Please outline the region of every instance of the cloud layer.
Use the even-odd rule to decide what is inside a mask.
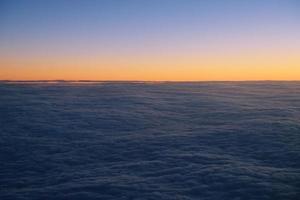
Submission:
[[[215,83],[198,83],[96,83],[82,84],[60,83],[11,84],[0,83],[0,199],[170,199],[217,199],[296,199],[300,190],[300,82],[237,82]]]

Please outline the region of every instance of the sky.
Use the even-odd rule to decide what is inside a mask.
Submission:
[[[300,1],[295,0],[142,0],[5,0],[0,0],[0,80],[130,80],[153,81],[186,81],[241,80],[300,80]]]

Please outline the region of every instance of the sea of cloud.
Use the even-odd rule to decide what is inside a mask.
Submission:
[[[1,82],[0,87],[0,200],[77,199],[153,199],[212,200],[281,199],[286,200],[299,198],[300,194],[300,82],[217,82],[179,83],[107,82],[82,84],[78,83],[9,83]]]

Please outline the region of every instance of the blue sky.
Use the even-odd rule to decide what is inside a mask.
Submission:
[[[125,58],[125,66],[133,62],[126,62],[126,56],[152,60],[158,56],[163,59],[163,55],[176,57],[187,54],[200,56],[207,53],[221,55],[228,52],[237,53],[258,50],[277,43],[272,49],[285,50],[298,50],[300,30],[299,25],[299,1],[291,0],[254,0],[250,1],[229,0],[225,1],[217,0],[204,1],[190,0],[124,0],[120,1],[104,0],[73,1],[61,0],[46,1],[0,0],[0,21],[0,57],[7,59],[11,58],[25,64],[22,59],[30,60],[31,59],[49,57],[53,60],[64,57],[99,57],[109,59]]]

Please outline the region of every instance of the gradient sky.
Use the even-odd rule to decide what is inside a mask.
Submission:
[[[93,80],[172,80],[176,81],[227,80],[300,80],[300,1],[296,0],[123,0],[35,0],[0,0],[0,79],[19,80],[63,79],[68,80],[88,79]]]

